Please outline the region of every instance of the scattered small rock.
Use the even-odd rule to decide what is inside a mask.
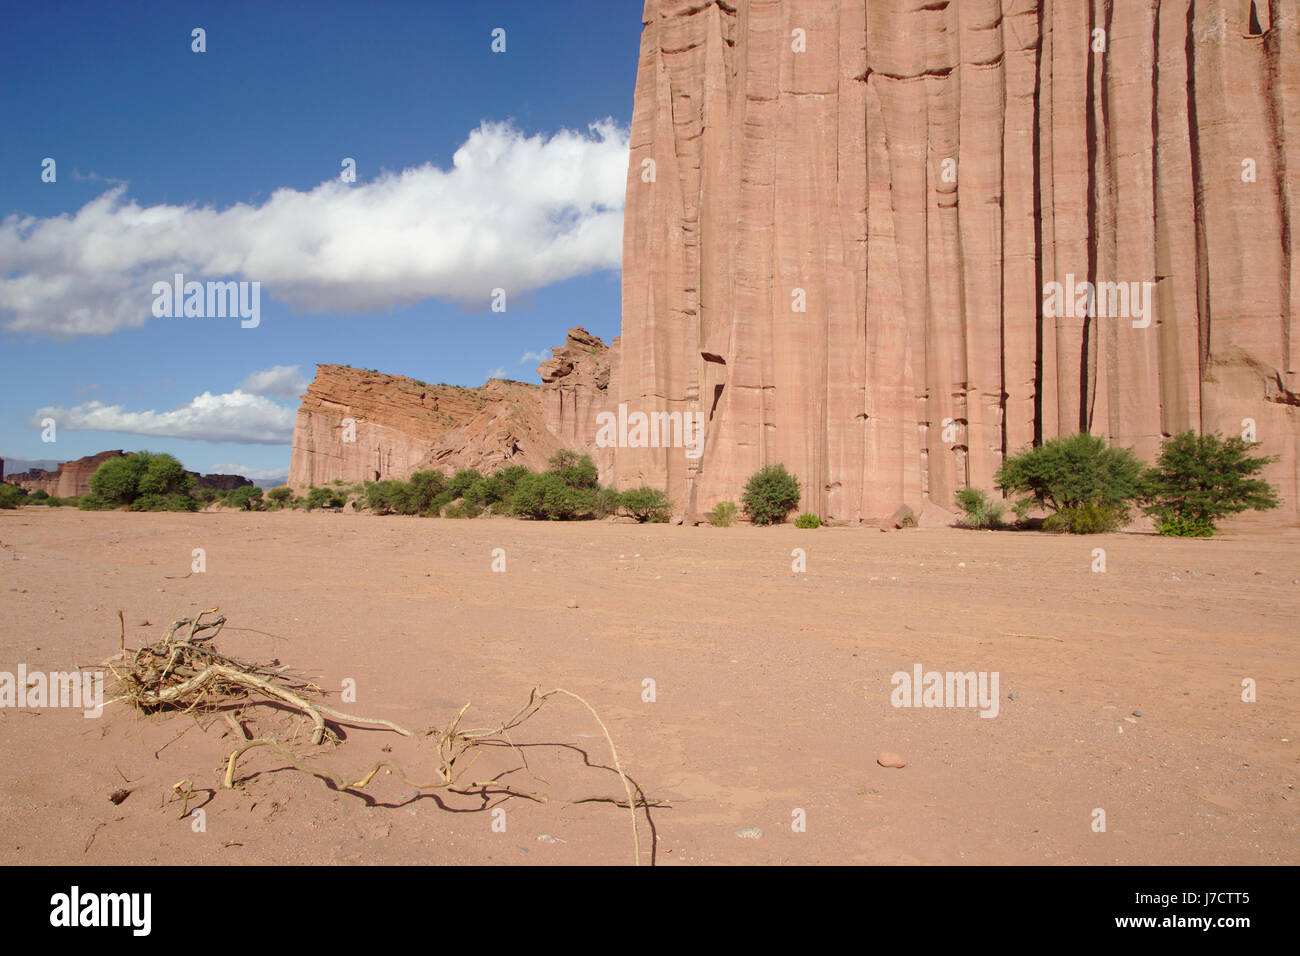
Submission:
[[[1133,716],[1138,717],[1142,717],[1143,715],[1142,711],[1136,709],[1131,712]]]
[[[1019,699],[1018,694],[1013,692],[1008,694],[1008,699],[1012,701],[1018,701]]]
[[[902,756],[896,753],[890,752],[883,752],[878,755],[877,762],[881,767],[901,769],[906,766],[906,762]]]
[[[760,827],[752,826],[740,829],[734,832],[737,837],[748,839],[758,839],[764,837],[764,832]]]
[[[537,838],[538,842],[553,844],[559,842],[557,838],[549,834],[540,834]]]
[[[571,609],[575,609],[579,607],[579,605],[576,599],[571,599],[567,601],[566,606]]]
[[[114,805],[119,805],[131,794],[132,790],[123,788],[116,790],[109,795],[109,799]]]

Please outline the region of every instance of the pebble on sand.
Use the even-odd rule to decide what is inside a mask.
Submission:
[[[753,826],[740,829],[735,832],[736,837],[751,839],[758,839],[764,837],[764,831],[758,827]]]
[[[575,609],[579,607],[578,602],[574,599],[569,599],[566,605],[568,608]]]
[[[906,766],[906,762],[901,755],[891,752],[883,752],[878,755],[877,762],[880,766],[888,768],[896,768],[900,769]]]

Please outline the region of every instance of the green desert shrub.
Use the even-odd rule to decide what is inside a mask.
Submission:
[[[622,504],[622,494],[610,487],[600,487],[595,491],[593,509],[593,518],[605,518],[615,514],[619,511]]]
[[[263,502],[263,489],[253,486],[242,486],[228,492],[224,498],[224,503],[229,506],[241,510],[253,511],[261,510]]]
[[[292,490],[287,486],[278,486],[267,491],[265,496],[268,510],[279,510],[291,504],[293,497]]]
[[[592,516],[594,512],[596,492],[591,489],[572,488],[553,472],[525,476],[518,482],[510,503],[511,513],[536,519],[565,520]]]
[[[342,508],[346,501],[344,495],[335,488],[311,486],[303,503],[304,508],[309,511],[319,508],[332,509]]]
[[[395,497],[394,508],[399,514],[417,515],[422,514],[436,514],[437,507],[436,502],[448,492],[447,477],[435,469],[413,473],[405,484],[405,493]],[[458,492],[449,496],[446,500],[461,496]]]
[[[189,494],[179,493],[160,494],[148,493],[138,496],[131,504],[129,510],[139,512],[153,511],[190,512],[198,510],[199,501]]]
[[[566,486],[576,489],[595,490],[598,486],[598,476],[596,467],[590,456],[567,450],[563,450],[558,452],[548,460],[549,473],[556,475]]]
[[[961,522],[964,527],[975,529],[992,529],[1000,526],[1004,512],[1004,505],[999,501],[991,500],[983,490],[975,487],[966,487],[959,490],[954,498],[965,514]]]
[[[15,485],[9,484],[0,484],[0,508],[7,509],[17,509],[27,496],[27,492],[23,489]]]
[[[754,524],[765,525],[782,523],[790,512],[799,504],[799,481],[788,472],[783,464],[765,466],[749,478],[745,488],[742,500],[745,513]]]
[[[642,486],[622,492],[620,496],[620,502],[623,509],[640,522],[663,523],[670,519],[673,507],[673,503],[664,490],[647,486]]]
[[[1206,537],[1213,535],[1217,522],[1227,516],[1249,510],[1269,510],[1279,506],[1276,490],[1266,481],[1256,477],[1265,466],[1278,460],[1276,456],[1253,456],[1251,444],[1238,437],[1223,438],[1216,433],[1198,435],[1188,430],[1164,441],[1156,463],[1143,474],[1145,512],[1152,516],[1158,533],[1169,536]]]
[[[376,514],[389,514],[395,512],[399,503],[404,505],[406,498],[406,487],[404,482],[389,479],[371,483],[366,486],[365,493],[367,507]]]
[[[140,451],[104,462],[90,478],[90,492],[99,500],[111,506],[130,505],[139,497],[144,495],[162,497],[174,494],[189,495],[196,481],[195,477],[187,473],[179,461],[170,455]]]
[[[30,492],[27,497],[29,502],[43,502],[50,498],[49,493],[41,489],[37,489],[37,490]]]
[[[497,472],[487,479],[488,487],[486,504],[504,503],[509,501],[518,483],[523,477],[533,473],[527,467],[517,465],[507,467]]]
[[[450,519],[469,519],[478,517],[484,510],[484,505],[465,499],[459,499],[446,506],[443,515]]]
[[[794,523],[797,528],[806,529],[814,529],[820,527],[821,523],[818,515],[810,512],[804,512],[797,516]]]
[[[1077,533],[1098,533],[1096,529],[1116,530],[1129,520],[1130,504],[1143,496],[1143,466],[1130,449],[1110,447],[1100,438],[1082,433],[1065,438],[1051,440],[1037,447],[1026,449],[1007,459],[995,475],[997,489],[1009,494],[1030,494],[1054,513],[1043,523],[1043,530]]]
[[[105,500],[92,492],[89,492],[79,497],[77,506],[79,510],[95,511],[104,510],[110,510],[116,506],[113,503]]]
[[[1042,530],[1049,533],[1093,534],[1118,531],[1129,519],[1130,515],[1127,507],[1109,503],[1089,503],[1057,509],[1043,521]]]
[[[711,524],[716,527],[730,527],[736,519],[738,514],[738,509],[735,503],[730,501],[716,503],[709,516]]]

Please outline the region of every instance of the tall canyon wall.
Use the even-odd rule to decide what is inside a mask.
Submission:
[[[1250,420],[1265,452],[1282,457],[1267,473],[1285,499],[1285,521],[1296,521],[1300,414],[1300,265],[1290,250],[1300,219],[1300,156],[1290,159],[1287,142],[1300,143],[1300,0],[646,0],[632,127],[623,258],[623,321],[616,396],[631,409],[705,414],[703,457],[691,459],[675,448],[619,448],[612,468],[618,485],[659,484],[690,512],[738,496],[746,477],[765,463],[783,462],[803,480],[804,508],[849,523],[891,513],[898,504],[953,506],[953,491],[969,483],[987,488],[1004,455],[1037,440],[1087,430],[1154,458],[1162,436],[1190,428],[1239,435]],[[1143,316],[1045,315],[1045,285],[1074,281],[1137,283]]]

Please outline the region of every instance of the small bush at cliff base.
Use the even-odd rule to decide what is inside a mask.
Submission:
[[[346,501],[345,496],[336,489],[311,486],[303,503],[306,510],[310,511],[319,508],[335,509],[342,508]]]
[[[1129,505],[1143,495],[1142,465],[1130,449],[1110,447],[1100,438],[1082,433],[1065,438],[1051,440],[1035,448],[1029,448],[1007,459],[995,475],[995,486],[1005,493],[1030,493],[1060,517],[1053,520],[1053,515],[1044,521],[1043,530],[1077,533],[1099,533],[1094,529],[1116,530],[1129,520]]]
[[[253,486],[242,486],[226,493],[223,500],[227,506],[241,510],[254,511],[262,509],[263,490]]]
[[[797,528],[806,529],[814,529],[820,527],[821,523],[817,515],[810,512],[804,512],[797,516],[794,523]]]
[[[784,522],[787,516],[799,503],[799,484],[797,479],[787,471],[783,464],[768,465],[751,476],[746,485],[742,500],[745,513],[755,525],[770,525]]]
[[[549,473],[556,475],[569,488],[595,490],[598,486],[598,476],[596,467],[589,456],[562,449],[548,460]]]
[[[478,517],[484,510],[482,505],[463,499],[459,499],[447,505],[443,511],[443,516],[450,519],[470,519]]]
[[[617,513],[621,506],[621,495],[614,488],[602,487],[595,492],[593,507],[593,518],[604,518]]]
[[[991,529],[999,527],[1004,513],[1004,507],[1001,502],[991,500],[983,490],[973,487],[966,487],[959,490],[954,498],[966,515],[961,522],[964,527],[975,529]]]
[[[673,503],[663,490],[647,486],[643,486],[620,493],[621,507],[640,522],[663,523],[668,521],[672,513]]]
[[[279,486],[269,490],[266,494],[267,504],[267,510],[278,510],[285,507],[291,503],[292,499],[292,492],[290,488],[286,486]]]
[[[443,498],[447,501],[463,496],[463,491],[479,477],[476,470],[469,474],[462,472],[455,477],[459,480],[454,490],[449,487],[446,477],[439,471],[430,470],[413,473],[404,485],[402,491],[393,493],[393,510],[405,515],[436,514]]]
[[[596,492],[590,489],[574,489],[565,484],[558,475],[552,472],[528,475],[518,482],[510,503],[511,511],[515,514],[537,519],[566,520],[591,516],[595,508]]]
[[[730,527],[736,519],[739,510],[733,501],[717,502],[709,516],[711,524],[716,527]]]
[[[1213,535],[1218,519],[1248,510],[1267,510],[1279,507],[1277,493],[1267,481],[1254,477],[1267,465],[1278,460],[1277,456],[1254,457],[1251,453],[1252,445],[1237,437],[1224,439],[1216,433],[1201,435],[1188,431],[1166,439],[1155,464],[1143,476],[1145,505],[1143,510],[1154,518],[1157,533],[1170,536],[1207,537]]]
[[[1128,508],[1105,503],[1086,503],[1081,505],[1061,508],[1043,520],[1042,531],[1049,533],[1095,534],[1116,532],[1130,519]]]
[[[198,511],[199,501],[188,494],[173,493],[168,495],[150,494],[144,494],[137,497],[130,505],[130,510],[137,512],[158,511],[187,512]]]
[[[7,509],[17,509],[27,496],[27,492],[23,489],[15,485],[7,484],[0,484],[0,508]]]

